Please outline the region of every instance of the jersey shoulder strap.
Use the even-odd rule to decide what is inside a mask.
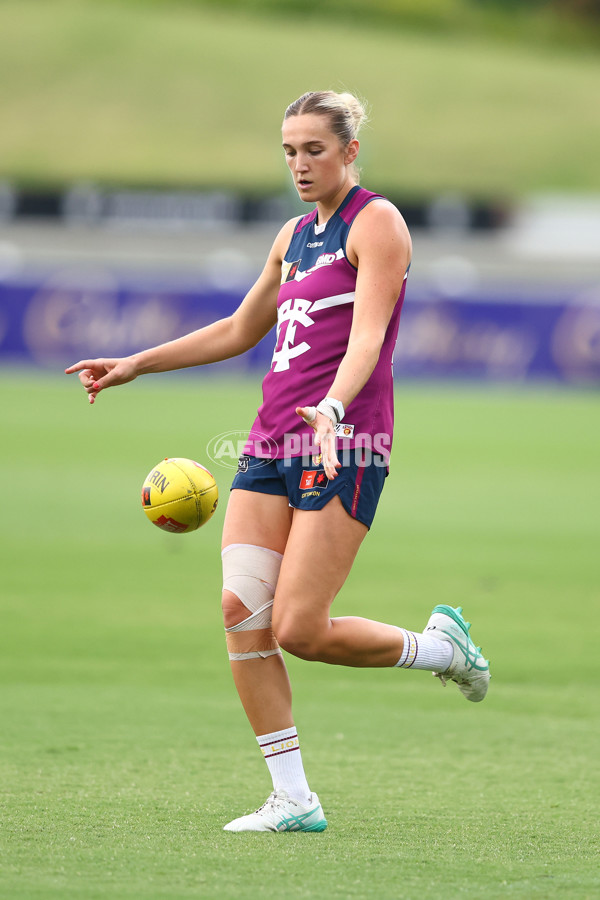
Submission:
[[[300,233],[305,227],[316,219],[317,215],[317,209],[315,208],[312,212],[302,217],[298,222],[295,229],[294,234]]]
[[[354,190],[350,192],[345,203],[339,211],[340,218],[348,225],[351,224],[358,213],[369,203],[375,199],[385,199],[383,195],[366,190],[357,186]]]

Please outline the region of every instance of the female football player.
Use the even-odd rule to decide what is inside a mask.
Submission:
[[[256,345],[277,324],[277,337],[272,363],[263,383],[263,399],[233,482],[225,519],[222,549],[224,583],[222,600],[227,643],[235,685],[272,777],[273,792],[258,810],[226,824],[227,831],[322,831],[327,824],[319,799],[307,783],[293,717],[290,685],[281,648],[302,659],[355,667],[397,667],[430,670],[444,682],[452,679],[469,701],[482,701],[488,688],[489,666],[471,640],[460,609],[436,605],[423,634],[360,617],[331,617],[330,610],[371,524],[387,473],[393,426],[392,358],[411,256],[411,238],[399,211],[385,198],[360,187],[355,163],[359,152],[358,131],[365,118],[363,106],[353,95],[322,91],[306,93],[286,109],[282,129],[284,155],[299,197],[314,207],[307,215],[286,222],[276,238],[261,274],[234,314],[178,339],[122,359],[82,360],[65,371],[78,374],[92,404],[104,389],[129,382],[140,375],[206,364],[236,356]]]

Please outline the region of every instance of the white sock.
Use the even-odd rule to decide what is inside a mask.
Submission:
[[[452,662],[454,651],[452,643],[448,641],[442,641],[427,634],[417,634],[400,628],[403,634],[404,645],[402,654],[395,667],[422,669],[437,672],[444,672],[448,669]]]
[[[272,778],[274,789],[280,788],[286,791],[290,797],[307,805],[311,792],[305,776],[297,732],[295,726],[277,732],[259,736],[257,738]]]

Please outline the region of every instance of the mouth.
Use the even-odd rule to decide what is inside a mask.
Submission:
[[[305,180],[302,179],[297,181],[297,186],[299,190],[305,190],[311,187],[312,186],[312,182]]]

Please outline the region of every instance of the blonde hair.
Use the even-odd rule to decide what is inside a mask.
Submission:
[[[346,148],[352,140],[356,139],[361,127],[368,119],[364,104],[352,94],[347,92],[339,93],[332,91],[315,91],[305,93],[287,107],[284,116],[284,121],[290,117],[305,114],[316,114],[328,117],[330,129],[338,138],[342,147]],[[359,168],[353,164],[353,173],[358,183],[359,177]]]

